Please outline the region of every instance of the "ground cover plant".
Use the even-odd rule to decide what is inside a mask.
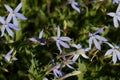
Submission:
[[[119,72],[120,62],[120,33],[119,29],[120,29],[119,25],[120,17],[120,0],[0,0],[0,80],[119,80],[120,76],[120,70]]]

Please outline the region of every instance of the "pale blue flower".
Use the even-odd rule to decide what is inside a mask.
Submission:
[[[80,55],[84,58],[86,59],[90,58],[84,53],[89,50],[88,49],[88,48],[83,49],[81,45],[80,44],[76,45],[77,44],[71,44],[71,46],[76,48],[77,50],[74,55],[72,59],[73,62],[75,62],[78,58]]]
[[[112,17],[113,17],[113,23],[115,28],[118,28],[119,26],[118,20],[119,22],[120,20],[120,4],[119,4],[117,9],[116,12],[111,12],[106,14],[108,15]]]
[[[49,79],[45,77],[41,80],[47,80]]]
[[[120,0],[113,0],[113,4],[118,3],[116,4],[120,3]]]
[[[53,37],[50,37],[57,42],[56,43],[56,44],[61,54],[62,52],[60,45],[66,48],[70,48],[70,46],[66,43],[64,42],[67,42],[71,40],[69,37],[60,36],[60,30],[59,25],[57,31],[57,36]]]
[[[8,19],[11,21],[12,18],[13,20],[13,24],[17,26],[18,26],[18,22],[16,18],[16,17],[22,19],[22,20],[26,20],[27,18],[22,14],[18,12],[21,8],[22,7],[22,3],[23,2],[19,3],[17,7],[13,10],[10,6],[6,5],[7,4],[4,5],[7,10],[8,11],[9,11]]]
[[[53,74],[54,74],[57,79],[58,77],[59,76],[63,76],[63,74],[60,70],[61,64],[59,64],[55,66],[53,70]]]
[[[76,6],[80,6],[80,3],[79,2],[75,2],[75,0],[68,0],[68,3],[72,5],[70,6],[79,13],[80,13],[80,9]]]
[[[45,39],[42,38],[43,34],[43,30],[44,32],[43,28],[41,32],[40,30],[39,37],[37,38],[29,38],[30,41],[35,42],[40,42],[41,45],[45,45],[46,42]]]
[[[10,58],[13,56],[11,55],[14,49],[13,47],[5,56],[3,53],[2,57],[3,56],[8,63],[11,59],[15,61],[18,60],[16,57]]]
[[[15,30],[19,30],[19,28],[13,24],[9,22],[11,21],[9,20],[8,16],[6,20],[5,21],[3,17],[0,17],[0,23],[2,23],[2,27],[1,30],[2,32],[1,37],[4,35],[5,29],[12,38],[14,35],[14,34],[10,28],[14,29]]]
[[[104,41],[102,42],[107,41],[107,39],[101,36],[97,35],[97,34],[102,32],[104,28],[100,28],[100,29],[96,31],[96,32],[92,34],[93,33],[89,33],[89,38],[90,36],[89,41],[89,47],[91,50],[92,44],[93,43],[94,43],[96,48],[100,50],[101,50],[100,42],[98,41]]]
[[[114,46],[111,44],[107,42],[105,43],[107,44],[112,48],[108,50],[107,51],[105,54],[105,56],[112,54],[112,60],[114,64],[117,62],[117,59],[120,60],[120,53],[118,49],[120,48],[118,46]]]

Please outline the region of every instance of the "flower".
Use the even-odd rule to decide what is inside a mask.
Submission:
[[[17,26],[18,26],[18,23],[16,17],[22,19],[22,20],[26,20],[27,18],[22,14],[18,12],[21,8],[22,7],[22,3],[23,2],[19,3],[17,7],[13,10],[10,6],[6,5],[7,4],[4,5],[7,10],[8,11],[9,11],[8,19],[11,21],[12,18],[13,20],[13,24]]]
[[[92,34],[93,33],[89,33],[90,38],[89,39],[89,47],[91,50],[92,42],[94,42],[96,48],[100,50],[101,50],[100,42],[99,42],[96,40],[102,41],[106,41],[108,40],[103,37],[98,35],[97,34],[102,32],[104,28],[100,28],[100,29],[96,31],[96,32]]]
[[[11,28],[15,30],[19,30],[19,28],[13,24],[11,23],[10,22],[9,17],[7,17],[6,22],[3,17],[0,17],[0,23],[2,23],[2,25],[1,32],[2,30],[1,38],[4,34],[5,29],[6,29],[8,33],[12,38],[14,35],[15,34],[11,31],[10,27]]]
[[[42,30],[39,34],[39,37],[37,38],[29,38],[30,41],[35,42],[40,42],[41,45],[45,45],[46,42],[45,39],[42,38],[43,34],[43,30],[44,32],[43,28]]]
[[[107,51],[105,54],[105,56],[112,54],[112,60],[114,64],[117,62],[117,57],[119,61],[120,59],[120,53],[118,49],[120,48],[118,46],[114,46],[111,44],[107,42],[105,43],[107,44],[112,48],[108,50]]]
[[[58,77],[58,75],[63,76],[63,73],[59,70],[61,66],[61,64],[59,64],[55,66],[53,70],[53,74],[54,74],[57,79]]]
[[[62,52],[60,45],[66,48],[70,48],[70,46],[66,43],[64,41],[68,42],[68,41],[72,40],[68,37],[66,37],[62,36],[61,38],[60,34],[60,30],[59,25],[57,31],[57,36],[53,37],[55,36],[51,37],[51,38],[56,41],[56,44],[61,54]]]
[[[72,59],[73,62],[75,62],[78,58],[80,55],[84,58],[86,59],[90,58],[84,53],[89,50],[87,49],[89,48],[83,49],[82,46],[80,44],[76,45],[77,44],[71,44],[71,46],[77,48],[77,50],[74,55]]]
[[[119,4],[117,9],[115,13],[113,12],[108,13],[106,14],[112,17],[113,17],[113,23],[115,28],[118,28],[119,26],[118,21],[120,21],[120,4]]]
[[[11,59],[12,55],[11,55],[14,49],[13,47],[5,56],[3,53],[2,57],[3,56],[8,63]],[[19,60],[15,57],[13,57],[12,60],[17,61],[15,60]]]
[[[120,1],[120,0],[113,0],[113,4],[117,3],[117,5]]]
[[[80,6],[80,3],[79,2],[75,2],[75,0],[68,0],[68,3],[72,5],[70,6],[79,13],[80,13],[80,9],[76,6]]]

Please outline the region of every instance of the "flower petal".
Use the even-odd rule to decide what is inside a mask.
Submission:
[[[116,53],[113,53],[113,55],[112,60],[114,64],[117,62],[117,58]]]
[[[57,37],[60,37],[60,27],[58,25],[57,32]]]
[[[99,42],[95,39],[93,39],[95,46],[97,49],[101,50],[101,47]]]
[[[0,16],[0,22],[3,24],[5,24],[5,22],[4,18]]]
[[[94,36],[99,40],[103,41],[107,41],[107,39],[101,36],[97,35]]]
[[[56,42],[57,47],[60,52],[61,55],[62,52],[59,42]]]
[[[2,33],[1,34],[1,38],[4,34],[5,30],[4,24],[1,29]]]
[[[39,34],[39,38],[41,39],[43,34],[43,28],[42,30]]]
[[[79,13],[80,13],[80,9],[74,5],[76,5],[76,2],[73,1],[71,4],[72,8],[78,12]]]
[[[14,36],[14,34],[10,29],[9,27],[6,27],[6,29],[9,35],[12,37]]]
[[[27,18],[22,14],[20,13],[16,13],[14,14],[18,17],[16,18],[19,18],[23,20],[27,20]]]
[[[109,55],[113,53],[113,51],[114,50],[110,49],[105,53],[104,57],[105,56]]]
[[[16,8],[15,8],[14,12],[18,12],[22,6],[22,1],[21,4],[20,2]]]
[[[106,14],[112,17],[116,16],[114,12],[111,12]]]
[[[74,58],[73,56],[72,61],[74,62],[78,59],[79,55],[80,54],[74,54]]]
[[[119,24],[118,23],[117,17],[113,17],[113,21],[114,27],[118,28]]]
[[[5,4],[6,5],[4,5],[8,12],[9,11],[11,13],[13,13],[13,9],[9,6]]]
[[[30,41],[34,42],[38,42],[39,41],[35,38],[29,38]]]
[[[120,52],[116,50],[117,51],[115,51],[118,59],[120,60]]]
[[[90,36],[89,41],[89,47],[91,50],[92,44],[92,38]]]
[[[66,48],[70,48],[70,46],[66,43],[62,41],[59,41],[60,45],[61,45]]]
[[[70,41],[72,39],[68,37],[60,37],[60,40],[65,41]]]
[[[93,35],[95,35],[99,33],[103,32],[104,28],[102,28],[98,29],[96,32],[95,31]]]
[[[15,16],[13,16],[13,24],[16,26],[18,26],[18,22]]]
[[[89,58],[86,54],[81,54],[82,57],[86,59],[90,59]]]
[[[8,22],[9,27],[15,30],[19,30],[19,28],[13,24],[9,23]]]
[[[117,8],[116,13],[120,12],[120,3]]]
[[[12,17],[12,13],[9,13],[8,17],[7,17],[6,21],[8,24],[11,20],[13,16]]]

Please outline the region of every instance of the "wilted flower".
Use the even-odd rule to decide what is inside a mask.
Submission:
[[[100,28],[100,29],[96,31],[96,32],[92,34],[93,33],[89,33],[90,38],[89,39],[89,47],[91,50],[92,42],[94,42],[96,48],[100,50],[101,50],[100,42],[99,42],[96,40],[102,41],[106,41],[108,40],[103,37],[98,35],[97,34],[102,32],[104,28]]]
[[[120,1],[120,0],[113,0],[113,4],[117,3],[117,5]]]
[[[107,44],[112,48],[108,50],[107,51],[105,54],[105,56],[112,54],[112,60],[114,64],[117,62],[117,59],[120,60],[120,53],[118,49],[120,48],[118,46],[114,46],[111,44],[107,42],[104,42]]]
[[[77,46],[76,44],[71,44],[71,46],[77,48],[77,50],[74,55],[72,59],[73,62],[75,62],[78,58],[80,55],[84,58],[88,59],[89,57],[84,53],[89,50],[88,48],[84,49],[82,47],[79,43]]]
[[[75,2],[75,0],[68,0],[68,3],[72,5],[70,6],[79,13],[80,13],[80,9],[76,6],[80,6],[80,3],[79,2]]]
[[[119,24],[118,25],[118,21],[120,21],[120,4],[119,4],[117,9],[116,12],[111,12],[106,14],[108,15],[112,17],[113,17],[113,21],[114,27],[118,28]]]
[[[50,37],[57,42],[56,43],[56,44],[61,54],[62,52],[60,45],[61,45],[66,48],[70,48],[70,46],[66,43],[64,41],[68,42],[68,41],[72,40],[68,37],[60,36],[60,30],[59,25],[57,31],[57,36],[55,37]]]
[[[39,33],[39,37],[37,38],[29,38],[30,41],[35,42],[40,42],[41,45],[45,45],[46,42],[44,38],[42,38],[43,34],[43,30]]]
[[[15,30],[19,30],[19,28],[13,24],[9,22],[11,21],[9,20],[8,16],[6,20],[5,21],[3,17],[0,17],[0,23],[2,23],[2,25],[1,32],[2,30],[1,38],[4,34],[5,29],[6,29],[8,33],[12,38],[14,35],[15,34],[11,31],[10,27],[11,28]]]
[[[8,63],[9,62],[12,56],[13,55],[11,55],[14,49],[13,47],[6,55],[2,55],[5,59]],[[13,57],[12,60],[17,61],[15,60],[19,60],[15,57]]]
[[[9,10],[9,13],[8,18],[10,22],[13,17],[13,24],[17,26],[18,24],[16,17],[22,19],[22,20],[26,20],[27,18],[22,14],[18,12],[21,8],[22,7],[22,3],[23,2],[19,3],[17,7],[13,10],[10,6],[6,5],[7,4],[4,5],[7,10],[8,12]]]

